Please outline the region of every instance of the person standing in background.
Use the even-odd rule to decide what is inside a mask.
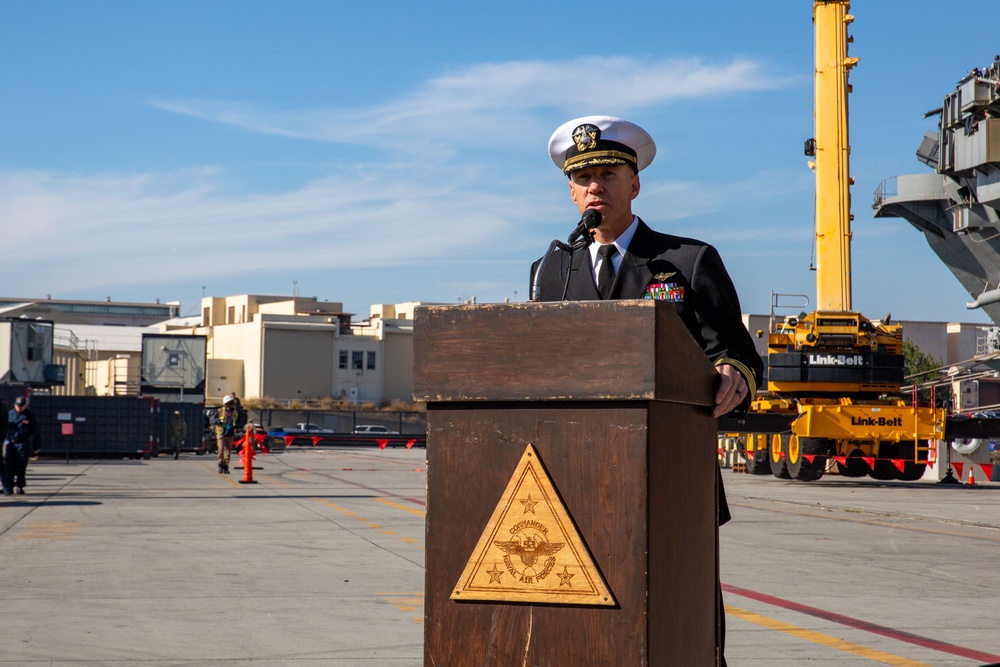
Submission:
[[[211,420],[216,432],[218,448],[218,473],[223,474],[229,474],[229,466],[233,440],[238,423],[239,415],[235,401],[231,395],[226,395],[223,400],[223,406],[213,414]]]
[[[169,434],[171,446],[174,454],[174,459],[178,460],[181,448],[186,436],[186,423],[183,418],[180,411],[175,411],[170,424]]]
[[[0,483],[6,478],[5,463],[4,464],[7,445],[6,438],[8,427],[8,420],[5,418],[0,418]],[[1,400],[0,403],[0,416],[7,415],[8,410]],[[3,481],[2,488],[8,488],[7,484]]]
[[[22,396],[15,399],[14,408],[9,411],[6,426],[7,430],[3,448],[3,460],[2,491],[4,495],[25,494],[26,473],[29,457],[40,452],[40,438],[35,417],[28,407],[27,399]]]

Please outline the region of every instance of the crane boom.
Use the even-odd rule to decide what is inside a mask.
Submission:
[[[815,46],[814,100],[816,197],[817,311],[852,311],[851,241],[850,187],[853,183],[849,171],[849,156],[850,152],[848,114],[849,73],[860,59],[847,56],[850,39],[846,29],[855,18],[849,14],[850,0],[817,0],[814,4]]]

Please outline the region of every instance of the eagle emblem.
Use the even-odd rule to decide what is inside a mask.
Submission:
[[[537,540],[531,536],[527,536],[523,542],[516,539],[504,542],[495,540],[495,545],[508,555],[518,557],[525,568],[532,568],[540,557],[546,557],[556,553],[563,548],[564,543],[551,543],[544,540]]]
[[[583,152],[594,149],[600,139],[601,131],[597,126],[590,124],[586,124],[577,127],[572,134],[572,138],[578,151]]]
[[[546,537],[548,527],[535,519],[521,522],[510,528],[511,540],[494,540],[494,545],[504,552],[503,562],[507,571],[523,584],[534,584],[543,580],[551,573],[556,563],[555,553],[559,551],[565,546],[565,542],[550,542]],[[515,563],[514,558],[520,561],[521,568]]]

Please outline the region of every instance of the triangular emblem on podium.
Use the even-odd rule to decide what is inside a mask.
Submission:
[[[616,602],[542,464],[534,447],[529,443],[451,595],[452,600],[519,602],[574,605],[616,606]]]

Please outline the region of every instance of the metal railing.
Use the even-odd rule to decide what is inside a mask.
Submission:
[[[892,176],[882,180],[876,189],[874,195],[874,199],[872,207],[875,210],[879,209],[888,198],[898,196],[898,177]]]

